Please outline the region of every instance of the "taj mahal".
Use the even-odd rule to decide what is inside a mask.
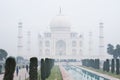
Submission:
[[[50,23],[50,32],[45,32],[43,36],[40,33],[39,36],[39,54],[42,56],[47,57],[51,57],[55,56],[56,57],[65,56],[63,57],[68,56],[66,57],[70,56],[72,57],[75,56],[81,56],[83,51],[83,46],[82,48],[83,44],[82,43],[83,35],[71,31],[71,24],[68,17],[64,15],[60,14],[56,16],[55,16]]]

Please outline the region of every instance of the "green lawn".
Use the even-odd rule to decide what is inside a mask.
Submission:
[[[104,71],[101,69],[97,70],[99,69],[95,69],[90,67],[81,66],[81,67],[89,69],[93,71],[94,71],[104,74],[114,77],[120,79],[120,74],[118,75],[117,75],[114,73]]]
[[[58,66],[54,66],[51,71],[51,73],[49,77],[47,77],[49,78],[45,80],[62,80],[62,78],[60,70]],[[41,80],[40,73],[38,73],[38,80]],[[30,79],[25,79],[28,80]],[[39,72],[40,72],[40,71],[39,70]]]
[[[51,73],[48,79],[45,80],[62,80],[62,78],[60,70],[58,66],[54,66],[51,71]]]

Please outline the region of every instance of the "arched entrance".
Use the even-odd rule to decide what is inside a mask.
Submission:
[[[61,40],[58,40],[56,43],[56,55],[65,55],[66,53],[66,45],[65,41]]]

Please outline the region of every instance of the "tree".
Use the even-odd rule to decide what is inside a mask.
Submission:
[[[4,49],[0,49],[0,60],[6,59],[8,54]]]
[[[116,60],[119,56],[120,58],[120,45],[118,44],[117,43],[116,48],[114,51],[115,56]]]
[[[94,64],[96,69],[100,69],[100,60],[99,59],[95,59],[95,63]]]
[[[12,57],[8,57],[5,63],[5,72],[3,80],[13,80],[14,74],[15,69],[16,65],[15,59]]]
[[[44,80],[46,79],[46,74],[45,63],[44,59],[41,59],[41,68],[40,66],[41,70],[40,68],[41,72],[41,79]]]
[[[115,64],[114,59],[112,59],[111,64],[111,72],[114,73],[115,71]]]
[[[45,66],[46,74],[46,78],[48,78],[50,74],[50,66],[51,62],[50,64],[50,59],[46,58],[45,61]]]
[[[116,74],[120,74],[120,69],[119,68],[120,64],[120,60],[118,59],[116,59]]]
[[[108,44],[107,52],[111,55],[113,55],[113,58],[116,59],[119,57],[120,57],[120,45],[118,44],[117,44],[115,49],[114,50],[114,46],[110,44]]]
[[[114,53],[114,46],[112,44],[108,44],[107,52],[111,55],[115,54]]]
[[[110,66],[109,59],[106,59],[106,71],[109,72],[110,68]]]
[[[106,61],[104,61],[103,66],[103,71],[106,71]]]
[[[36,57],[32,57],[31,59],[30,57],[30,69],[29,74],[30,78],[29,76],[30,80],[37,80],[37,78],[38,72],[37,74],[38,61]]]

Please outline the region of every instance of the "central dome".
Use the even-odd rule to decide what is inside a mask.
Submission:
[[[63,15],[59,15],[55,17],[54,17],[51,22],[50,25],[52,27],[70,27],[71,25],[68,17]]]

